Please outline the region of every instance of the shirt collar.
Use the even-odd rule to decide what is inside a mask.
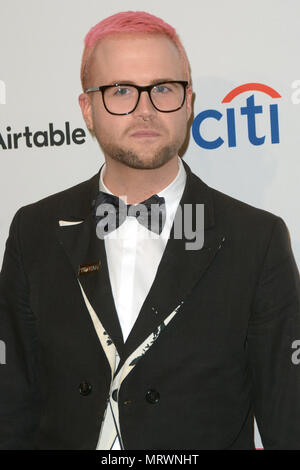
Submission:
[[[175,178],[171,182],[170,184],[156,194],[159,196],[164,197],[167,205],[180,199],[183,192],[186,180],[186,173],[181,159],[178,155],[178,161],[179,169]],[[104,185],[103,178],[104,170],[106,165],[105,162],[100,171],[99,186],[99,190],[106,192],[110,194],[114,194]]]

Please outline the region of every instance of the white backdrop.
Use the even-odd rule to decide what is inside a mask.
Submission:
[[[288,226],[296,261],[300,267],[299,177],[300,169],[299,149],[300,85],[299,55],[300,47],[300,0],[213,0],[209,2],[198,0],[177,1],[173,0],[134,0],[107,2],[96,0],[87,0],[83,3],[70,0],[25,0],[2,0],[0,15],[0,165],[1,210],[0,215],[0,258],[1,262],[11,219],[18,208],[85,180],[97,172],[103,160],[98,144],[89,136],[82,119],[77,97],[81,93],[79,73],[84,36],[92,26],[102,19],[119,11],[130,10],[144,10],[161,17],[176,28],[187,51],[191,64],[195,95],[194,124],[185,160],[207,184],[238,199],[281,216]],[[248,83],[258,83],[273,88],[281,97],[273,98],[262,91],[247,91],[238,95],[229,103],[222,103],[223,98],[236,87]],[[63,145],[50,145],[49,126],[54,130],[64,131],[66,126],[70,128],[70,142],[66,136]],[[226,112],[230,108],[235,117],[235,145],[231,131],[228,142]],[[221,137],[224,141],[217,149],[207,149],[205,142],[200,145],[200,137],[207,142]],[[270,104],[273,108],[273,144],[271,138]],[[262,447],[259,435],[256,429],[256,447]],[[58,131],[53,138],[58,142],[63,138]],[[207,109],[209,117],[199,125],[199,120],[207,115]],[[261,109],[251,108],[251,100]],[[246,107],[248,98],[248,105],[242,116],[241,109]]]

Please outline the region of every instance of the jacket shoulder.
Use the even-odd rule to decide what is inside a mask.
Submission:
[[[32,216],[36,217],[40,214],[45,213],[49,216],[58,214],[63,203],[67,203],[69,206],[74,205],[74,216],[75,214],[75,209],[78,208],[85,203],[88,204],[93,188],[96,188],[99,175],[99,172],[90,178],[84,181],[58,192],[52,194],[41,199],[20,207],[17,212],[28,217]]]
[[[238,224],[242,229],[242,224],[247,224],[263,225],[269,225],[273,226],[278,220],[282,220],[281,217],[265,209],[259,208],[235,198],[207,185],[209,191],[213,200],[215,215],[219,220],[230,220],[231,224],[233,223]]]
[[[213,188],[208,187],[214,202],[215,221],[219,228],[227,236],[227,240],[245,247],[249,253],[260,253],[264,257],[268,250],[278,251],[277,258],[281,260],[292,254],[290,233],[286,224],[283,218],[269,211],[258,208],[221,192]]]

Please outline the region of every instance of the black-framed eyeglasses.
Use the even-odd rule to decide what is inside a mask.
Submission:
[[[155,83],[147,86],[141,86],[125,83],[116,83],[112,85],[106,85],[93,88],[89,88],[84,92],[87,93],[101,91],[104,106],[107,112],[114,115],[127,115],[133,112],[137,108],[140,98],[141,93],[146,91],[154,108],[158,111],[166,113],[177,111],[183,106],[186,96],[187,81],[167,81]]]

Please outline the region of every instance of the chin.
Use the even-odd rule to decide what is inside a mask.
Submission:
[[[104,153],[108,158],[121,163],[131,168],[138,169],[152,169],[159,168],[164,165],[177,155],[180,148],[180,142],[168,143],[164,145],[152,145],[145,142],[141,145],[136,146],[120,147],[111,143],[102,143],[101,147]]]

